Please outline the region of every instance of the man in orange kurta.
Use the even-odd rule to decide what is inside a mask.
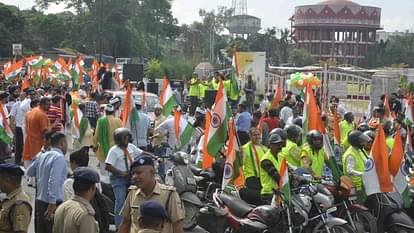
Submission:
[[[50,98],[44,97],[40,100],[40,106],[35,108],[30,111],[31,112],[26,113],[25,120],[25,128],[26,136],[24,145],[23,156],[23,161],[31,161],[41,150],[43,146],[44,139],[44,135],[50,128],[50,123],[48,118],[47,113],[51,104]]]

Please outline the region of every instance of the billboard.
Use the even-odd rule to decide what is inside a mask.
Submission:
[[[265,94],[265,68],[266,52],[236,52],[236,56],[239,75],[242,85],[241,87],[244,88],[244,84],[247,79],[247,75],[251,75],[256,84],[256,94]]]

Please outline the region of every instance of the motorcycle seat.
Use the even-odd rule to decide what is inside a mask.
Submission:
[[[231,212],[231,213],[240,218],[244,218],[245,217],[252,211],[253,207],[252,207],[244,201],[233,196],[223,193],[222,192],[219,196],[220,198],[229,209]]]
[[[200,177],[201,176],[207,179],[213,179],[216,175],[214,171],[212,170],[204,170],[200,173]]]

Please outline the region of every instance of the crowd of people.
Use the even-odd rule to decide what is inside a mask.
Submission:
[[[154,159],[169,153],[177,144],[176,119],[172,116],[165,116],[161,105],[152,106],[154,116],[149,115],[145,101],[134,101],[133,106],[136,110],[133,127],[125,127],[123,108],[125,99],[110,92],[93,90],[90,85],[82,85],[79,90],[70,90],[65,86],[20,89],[19,85],[11,85],[4,91],[0,92],[0,190],[7,195],[1,205],[0,232],[27,232],[30,222],[33,205],[21,187],[22,179],[27,179],[27,184],[36,189],[34,205],[36,233],[109,232],[109,212],[113,211],[116,230],[121,233],[134,232],[183,232],[184,209],[175,188],[160,183],[155,176],[164,176],[168,163],[155,166]],[[213,81],[202,81],[195,75],[187,82],[189,102],[187,108],[185,103],[175,109],[186,117],[195,129],[190,141],[182,150],[194,155],[194,164],[201,164],[206,112],[210,109],[204,104],[204,92],[209,88],[215,89],[219,82],[223,82],[233,113],[238,140],[242,151],[244,184],[239,190],[241,198],[254,205],[268,204],[272,203],[274,190],[279,182],[281,161],[285,159],[292,170],[302,168],[317,179],[327,175],[328,156],[323,148],[325,137],[317,130],[305,132],[303,128],[304,102],[300,96],[287,91],[279,103],[272,104],[272,96],[256,95],[254,81],[249,77],[244,88],[234,92],[232,79],[217,72]],[[386,96],[373,109],[372,114],[355,119],[355,114],[346,110],[337,97],[332,97],[326,112],[320,113],[324,128],[330,133],[329,139],[335,146],[336,159],[344,174],[352,179],[362,201],[364,197],[364,185],[361,177],[375,136],[375,131],[381,124],[387,137],[387,147],[392,150],[397,128],[403,130],[411,126],[405,119],[403,106],[397,94],[393,93],[389,102]],[[101,179],[108,176],[115,196],[114,209],[108,210],[102,197]],[[334,127],[335,118],[339,120],[340,140],[334,144]],[[224,148],[215,157],[215,163],[223,163],[227,154]],[[98,161],[97,170],[88,162],[93,153]],[[145,85],[139,84],[136,90],[145,92]]]

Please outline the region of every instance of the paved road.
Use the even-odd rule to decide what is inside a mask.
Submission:
[[[26,179],[23,179],[23,188],[25,192],[29,195],[30,195],[32,202],[33,207],[34,205],[33,201],[34,199],[35,193],[35,189],[28,186],[26,182]],[[89,166],[93,168],[98,169],[97,167],[98,163],[97,158],[93,156],[91,156],[90,159]],[[32,215],[32,219],[30,227],[28,233],[34,233],[34,212]],[[191,231],[187,231],[190,233],[202,233],[206,232],[206,231],[199,227],[198,227]]]

